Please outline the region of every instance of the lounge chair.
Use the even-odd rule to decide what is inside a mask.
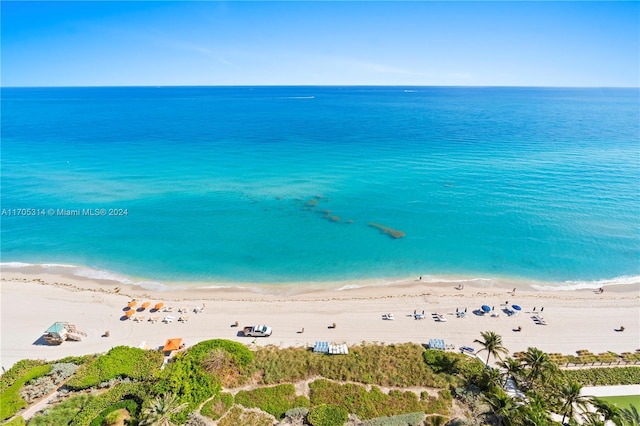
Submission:
[[[185,315],[178,317],[178,321],[183,322],[187,322],[189,320],[189,316]]]
[[[167,323],[173,322],[175,319],[176,318],[170,315],[168,315],[163,318],[162,322]]]

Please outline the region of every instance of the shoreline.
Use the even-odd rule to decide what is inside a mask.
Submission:
[[[570,281],[560,282],[542,281],[518,277],[478,277],[459,275],[415,275],[411,277],[386,277],[342,280],[336,281],[306,281],[277,283],[221,281],[170,281],[160,282],[129,276],[111,271],[95,269],[80,265],[54,264],[34,264],[18,262],[2,262],[0,266],[0,277],[11,279],[20,278],[46,279],[50,283],[63,282],[81,288],[97,285],[96,289],[125,289],[130,293],[159,293],[166,295],[189,293],[189,297],[201,298],[211,294],[234,300],[244,300],[246,296],[271,298],[276,297],[321,297],[325,293],[335,298],[356,297],[361,293],[367,298],[374,294],[396,295],[401,288],[413,295],[419,289],[426,290],[434,286],[459,285],[483,289],[510,289],[517,288],[527,291],[557,291],[568,292],[606,288],[610,291],[619,292],[627,291],[635,286],[640,288],[640,276],[622,276],[614,278],[589,281]]]
[[[640,283],[607,286],[602,294],[591,289],[561,290],[538,290],[529,283],[488,280],[465,281],[463,290],[455,289],[459,282],[454,280],[435,282],[419,281],[416,277],[390,282],[379,280],[342,284],[343,289],[322,287],[289,294],[284,291],[265,293],[242,287],[172,289],[167,291],[156,291],[114,281],[51,274],[18,272],[11,268],[2,268],[0,283],[1,322],[0,363],[5,369],[24,358],[60,359],[66,356],[100,353],[119,345],[158,348],[169,338],[182,337],[188,346],[204,340],[219,338],[237,341],[251,346],[310,347],[316,340],[355,345],[365,342],[427,344],[431,338],[444,339],[448,345],[481,348],[473,341],[484,331],[494,331],[503,337],[504,344],[511,354],[534,346],[546,352],[572,354],[584,348],[593,352],[633,352],[640,348]],[[59,346],[43,345],[41,339],[44,330],[56,321],[67,321],[88,334],[81,342],[65,342]],[[145,317],[144,321],[136,322],[125,317],[127,303],[133,299],[163,304],[174,307],[173,313],[142,311],[135,315]],[[240,336],[241,326],[267,324],[275,330],[271,337],[254,339]],[[483,303],[495,309],[490,314],[478,315],[474,313]],[[182,306],[189,310],[187,322],[177,322]],[[522,311],[508,316],[504,308],[511,309],[513,304],[521,305]],[[414,320],[413,311],[425,311],[425,320]],[[175,322],[165,324],[160,320],[167,315],[175,316]],[[394,321],[384,321],[381,316],[386,313],[394,313]],[[539,325],[532,318],[543,315],[546,325]],[[455,313],[467,309],[466,318],[459,318]],[[193,309],[207,304],[202,313],[194,313]],[[157,323],[146,321],[151,316],[160,317]],[[616,331],[622,324],[625,332]],[[447,321],[439,321],[436,314]],[[103,337],[107,330],[111,337]],[[237,320],[239,327],[232,327]]]

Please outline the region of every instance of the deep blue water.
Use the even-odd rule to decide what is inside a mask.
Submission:
[[[604,280],[640,276],[640,91],[634,89],[451,88],[425,87],[151,87],[147,88],[2,88],[1,262],[53,263],[72,264],[158,281],[269,282],[316,281],[418,275],[506,276],[555,282]],[[58,209],[126,209],[125,216],[59,216]],[[374,222],[406,234],[398,240],[369,225]],[[12,209],[36,209],[36,216],[24,216]]]

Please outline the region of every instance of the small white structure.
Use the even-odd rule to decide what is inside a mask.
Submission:
[[[319,341],[314,343],[313,351],[318,353],[337,354],[349,354],[348,348],[346,344],[331,344],[325,341]]]

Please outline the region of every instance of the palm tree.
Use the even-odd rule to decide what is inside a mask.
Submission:
[[[520,372],[522,371],[522,366],[519,360],[509,357],[508,356],[505,360],[497,363],[499,367],[503,368],[505,371],[504,373],[505,377],[504,386],[507,382],[511,376],[517,384]]]
[[[519,424],[523,426],[551,426],[552,422],[548,412],[546,399],[536,394],[533,394],[528,397],[527,403],[518,407],[519,419]]]
[[[483,399],[488,403],[491,411],[495,416],[498,422],[498,426],[512,426],[512,419],[516,413],[517,406],[513,398],[508,395],[499,387],[495,387],[485,394]]]
[[[564,423],[567,416],[572,420],[574,416],[576,407],[581,407],[585,412],[585,406],[589,399],[581,395],[582,386],[576,382],[570,382],[561,386],[560,391],[560,399],[563,401],[562,410],[563,417],[561,422]]]
[[[593,413],[587,412],[589,413],[585,413],[582,417],[582,426],[605,426],[605,421],[601,419],[599,415],[595,413]]]
[[[528,371],[526,375],[526,380],[530,388],[535,380],[546,377],[549,373],[554,372],[557,368],[555,364],[551,360],[548,354],[536,348],[529,347],[524,355],[524,364]]]
[[[185,403],[178,405],[178,398],[172,394],[169,393],[162,396],[158,396],[144,407],[142,413],[142,420],[139,424],[142,426],[176,426],[170,420],[170,415],[179,412],[189,404]]]
[[[640,414],[635,406],[631,406],[628,408],[624,408],[620,409],[621,418],[624,420],[624,426],[640,426]]]
[[[623,426],[622,421],[622,416],[621,411],[616,405],[603,400],[597,398],[593,398],[590,402],[594,407],[599,415],[603,417],[604,422],[611,421],[617,426]]]
[[[486,350],[488,353],[486,363],[488,367],[489,358],[492,354],[496,358],[500,358],[500,354],[505,354],[509,352],[502,344],[502,338],[494,332],[490,331],[486,332],[481,332],[482,340],[475,339],[474,342],[479,344],[484,348],[478,351],[479,352]]]

